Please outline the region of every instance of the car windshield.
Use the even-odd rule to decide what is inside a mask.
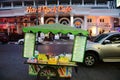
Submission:
[[[101,35],[97,35],[94,39],[93,42],[98,42],[107,36],[109,35],[107,34],[99,34]]]

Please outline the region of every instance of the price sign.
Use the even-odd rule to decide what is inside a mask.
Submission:
[[[86,46],[87,37],[83,36],[76,36],[74,42],[74,44],[72,56],[72,61],[79,62],[83,62],[84,54]]]
[[[27,58],[33,57],[35,46],[35,34],[33,33],[27,33],[25,34],[24,43],[24,49],[23,56]]]

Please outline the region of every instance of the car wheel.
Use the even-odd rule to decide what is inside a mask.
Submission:
[[[97,60],[96,56],[93,54],[88,53],[86,54],[85,55],[84,60],[84,64],[87,66],[92,66],[96,64]]]
[[[19,45],[23,45],[24,43],[25,42],[21,41],[20,40]]]

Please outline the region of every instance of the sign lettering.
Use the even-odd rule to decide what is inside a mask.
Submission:
[[[35,8],[34,8],[30,6],[26,8],[26,12],[31,13],[36,13],[38,9],[39,14],[40,13],[44,12],[43,13],[45,14],[50,13],[58,13],[56,12],[60,13],[61,12],[66,13],[71,12],[72,8],[69,6],[66,7],[62,6],[55,7],[57,6],[55,6],[52,8],[46,6],[42,6],[41,8],[41,6],[37,8],[39,9]]]

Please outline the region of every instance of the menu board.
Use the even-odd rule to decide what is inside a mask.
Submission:
[[[33,57],[35,46],[35,34],[33,33],[25,33],[24,44],[24,49],[23,56],[27,58]]]
[[[84,54],[86,46],[87,37],[85,36],[76,36],[74,42],[74,44],[72,56],[72,61],[79,62],[83,62]]]

